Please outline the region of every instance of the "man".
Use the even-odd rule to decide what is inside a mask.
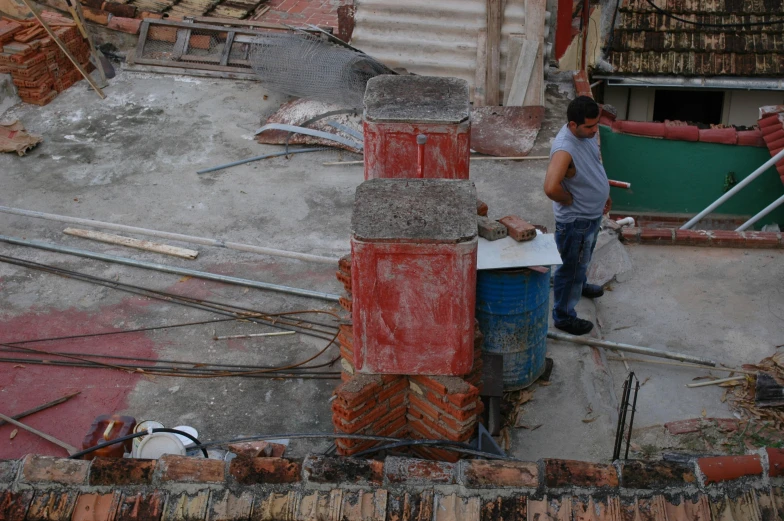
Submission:
[[[554,293],[553,320],[556,328],[574,335],[582,335],[592,331],[593,323],[577,317],[575,307],[582,295],[588,298],[597,298],[603,295],[603,290],[600,286],[588,284],[586,274],[595,245],[602,216],[609,204],[609,185],[606,173],[600,161],[597,137],[600,106],[591,98],[582,95],[570,103],[567,110],[568,123],[559,131],[552,145],[544,187],[545,194],[552,200],[556,223],[555,239],[563,264],[556,270],[553,283]],[[573,164],[574,171],[569,167]]]

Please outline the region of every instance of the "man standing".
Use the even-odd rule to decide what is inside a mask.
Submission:
[[[545,194],[552,200],[556,223],[555,239],[563,263],[555,272],[553,284],[554,290],[553,318],[555,327],[573,335],[582,335],[592,331],[593,323],[577,317],[575,307],[581,296],[597,298],[603,295],[603,290],[600,286],[588,284],[586,274],[595,245],[603,213],[609,205],[609,185],[606,173],[600,161],[598,142],[596,136],[598,131],[599,105],[589,96],[579,96],[569,104],[567,111],[568,122],[558,133],[551,147],[550,158],[544,185]],[[572,163],[576,172],[567,174]]]

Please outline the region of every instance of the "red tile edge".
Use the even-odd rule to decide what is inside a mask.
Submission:
[[[718,483],[746,477],[759,476],[763,474],[762,460],[760,455],[756,454],[741,456],[726,456],[699,458],[697,461],[697,465],[703,476],[705,485],[713,483]]]

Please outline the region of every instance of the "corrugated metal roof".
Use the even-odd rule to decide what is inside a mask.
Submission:
[[[392,68],[404,68],[415,74],[438,76],[451,76],[466,80],[473,91],[475,76],[478,32],[486,26],[486,0],[357,0],[357,6],[352,44]],[[509,34],[523,34],[525,19],[524,0],[507,0],[504,7],[501,46],[501,73],[500,86],[503,91]]]

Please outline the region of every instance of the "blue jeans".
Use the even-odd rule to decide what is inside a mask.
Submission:
[[[587,279],[586,274],[595,246],[601,221],[601,217],[594,219],[583,219],[579,218],[569,223],[556,223],[555,241],[563,263],[555,272],[553,281],[554,303],[552,316],[555,324],[562,324],[566,323],[576,316],[575,308],[581,297],[583,287]]]

